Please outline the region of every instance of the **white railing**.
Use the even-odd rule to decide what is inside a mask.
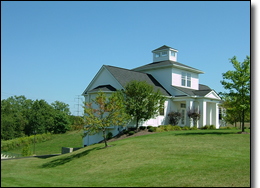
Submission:
[[[1,159],[4,159],[15,158],[15,156],[11,156],[3,154],[1,154]]]

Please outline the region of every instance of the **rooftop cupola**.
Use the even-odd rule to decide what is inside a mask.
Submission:
[[[175,49],[165,45],[162,46],[152,51],[153,55],[153,62],[166,61],[166,60],[177,61],[177,53],[179,51]]]

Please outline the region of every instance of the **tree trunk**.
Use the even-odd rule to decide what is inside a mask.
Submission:
[[[105,147],[107,147],[107,146],[106,133],[104,128],[103,130],[104,139],[105,143]]]
[[[138,127],[139,117],[137,117],[136,124],[136,131],[138,131]]]
[[[244,132],[244,108],[243,110],[242,114],[243,112],[242,117],[242,132]]]

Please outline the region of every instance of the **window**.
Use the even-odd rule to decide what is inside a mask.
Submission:
[[[187,87],[191,87],[191,74],[189,73],[187,73]]]
[[[181,124],[184,125],[185,123],[185,110],[183,108],[181,111]]]
[[[155,57],[157,58],[161,56],[160,55],[159,53],[155,53]]]
[[[181,84],[182,86],[186,86],[186,73],[182,72]]]
[[[191,74],[189,73],[182,72],[181,79],[181,86],[184,86],[191,87]]]
[[[175,52],[173,51],[171,51],[171,56],[174,56],[175,58]]]
[[[222,118],[222,115],[221,108],[219,108],[219,120],[223,119]]]
[[[167,51],[163,52],[162,51],[162,56],[167,56]]]
[[[182,103],[181,104],[181,108],[186,108],[186,104]]]

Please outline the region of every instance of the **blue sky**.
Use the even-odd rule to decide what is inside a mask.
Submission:
[[[220,81],[224,72],[234,69],[228,59],[236,56],[241,63],[250,53],[250,1],[216,1],[202,2],[160,1],[148,1],[104,2],[74,1],[54,2],[49,1],[43,2],[9,2],[1,1],[1,100],[14,95],[24,95],[29,99],[45,99],[49,104],[57,100],[70,105],[71,114],[77,115],[78,107],[77,95],[81,95],[103,64],[130,69],[144,65],[152,62],[152,55],[151,51],[163,45],[169,46],[178,50],[178,62],[201,70],[206,73],[200,75],[200,83],[207,85],[218,92],[224,91]],[[80,115],[83,111],[80,107]]]

